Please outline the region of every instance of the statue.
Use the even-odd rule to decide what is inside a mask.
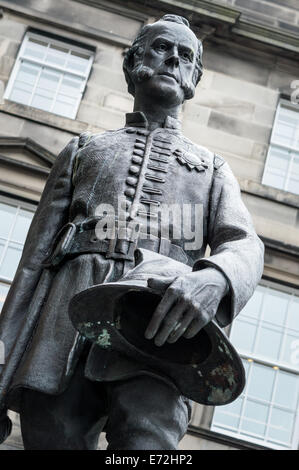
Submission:
[[[10,432],[10,422],[6,414],[7,408],[19,412],[25,449],[96,449],[100,431],[105,430],[110,450],[131,449],[175,449],[186,432],[190,415],[190,398],[209,404],[219,404],[231,401],[243,387],[242,369],[235,352],[220,328],[230,324],[252,295],[263,271],[263,246],[256,234],[249,214],[241,200],[239,187],[228,165],[221,156],[193,143],[182,135],[178,118],[183,101],[192,98],[202,74],[202,45],[191,30],[187,19],[174,15],[165,15],[161,20],[144,27],[125,56],[124,69],[129,91],[134,97],[134,112],[127,114],[125,128],[96,135],[85,133],[72,139],[54,163],[28,234],[19,266],[4,306],[0,321],[0,339],[5,343],[6,359],[0,381],[1,403],[0,440],[4,440]],[[163,217],[166,207],[175,206],[173,217]],[[225,381],[225,386],[210,386],[215,379]],[[210,257],[205,257],[207,244],[211,249]],[[198,389],[195,384],[195,375],[199,377]],[[230,387],[228,373],[233,373]],[[189,231],[196,238],[192,243]]]

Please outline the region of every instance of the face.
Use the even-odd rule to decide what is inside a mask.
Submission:
[[[192,78],[194,71],[196,58],[198,47],[198,40],[192,31],[187,27],[181,24],[159,21],[150,28],[147,38],[142,66],[151,69],[152,73],[149,79],[135,84],[135,93],[143,93],[150,94],[152,99],[165,100],[170,104],[175,105],[183,103],[185,96],[184,86],[192,85]]]

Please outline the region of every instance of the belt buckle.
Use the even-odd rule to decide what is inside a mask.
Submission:
[[[61,262],[67,253],[76,231],[76,224],[69,222],[61,229],[56,238],[57,243],[50,258],[51,265],[56,266]]]
[[[136,226],[138,230],[136,234],[135,227],[134,228],[134,234],[132,229],[130,236],[126,237],[119,238],[117,232],[116,232],[114,237],[108,240],[108,249],[106,253],[106,258],[109,259],[123,260],[134,261],[134,253],[137,247],[138,238],[139,234],[139,225]]]

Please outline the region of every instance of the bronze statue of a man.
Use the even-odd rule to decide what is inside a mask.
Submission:
[[[110,449],[175,449],[186,431],[190,414],[190,403],[166,375],[133,361],[112,348],[101,348],[80,335],[72,325],[68,313],[70,301],[77,294],[94,285],[118,281],[135,266],[134,250],[141,248],[181,261],[192,268],[189,273],[170,279],[155,278],[148,281],[151,288],[165,292],[146,329],[144,341],[151,341],[159,348],[183,338],[192,340],[212,319],[222,327],[228,325],[248,301],[261,277],[263,264],[263,245],[255,233],[250,216],[242,202],[238,185],[227,163],[219,156],[203,147],[196,145],[182,135],[178,115],[185,100],[192,98],[202,74],[202,45],[191,30],[188,21],[176,15],[167,15],[155,23],[144,27],[125,56],[124,69],[129,91],[134,97],[134,112],[127,114],[125,128],[94,135],[85,133],[73,139],[58,156],[47,182],[25,243],[23,254],[1,316],[0,325],[0,339],[4,341],[7,355],[0,383],[1,398],[0,439],[9,433],[9,423],[6,417],[6,408],[19,412],[25,449],[95,449],[100,431],[105,430]],[[127,221],[138,222],[142,231],[148,219],[156,220],[157,235],[133,239],[118,236],[117,229],[113,240],[104,240],[95,236],[95,227],[99,220],[98,206],[110,204],[116,211],[121,197]],[[162,204],[169,205],[200,207],[202,212],[202,243],[196,247],[175,235],[176,225],[158,216]],[[103,369],[110,380],[98,381]],[[200,229],[192,221],[190,230],[194,233]],[[204,258],[207,245],[211,248],[211,256]],[[170,238],[162,237],[167,224]]]

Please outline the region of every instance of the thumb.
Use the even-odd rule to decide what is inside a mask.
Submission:
[[[163,277],[158,277],[154,278],[149,278],[148,281],[148,287],[149,287],[155,291],[160,294],[164,294],[164,293],[172,282],[174,281],[174,278],[172,277],[167,277],[169,278]]]

